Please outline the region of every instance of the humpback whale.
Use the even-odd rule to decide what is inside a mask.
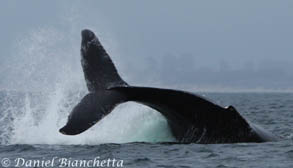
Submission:
[[[177,90],[158,88],[131,86],[126,83],[119,75],[110,57],[101,44],[95,34],[91,31],[86,29],[81,32],[82,39],[81,44],[81,62],[87,87],[89,92],[73,109],[68,118],[67,124],[59,130],[62,134],[69,135],[76,135],[84,132],[108,114],[118,105],[125,102],[132,101],[151,107],[162,114],[166,118],[173,135],[179,143],[199,143],[203,144],[214,143],[230,143],[253,142],[259,142],[274,141],[279,139],[272,134],[249,122],[232,106],[226,107],[222,107],[198,95],[189,92]]]

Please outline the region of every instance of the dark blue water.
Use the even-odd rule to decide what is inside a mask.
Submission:
[[[68,159],[66,167],[85,167],[82,165],[75,165],[79,160],[89,161],[98,158],[100,161],[110,159],[115,159],[120,161],[124,167],[174,167],[195,168],[216,167],[220,168],[229,167],[253,167],[257,168],[268,167],[275,168],[282,167],[293,168],[293,93],[200,93],[207,98],[215,102],[224,106],[231,105],[235,106],[242,115],[250,121],[282,138],[279,142],[257,143],[221,144],[190,144],[160,143],[160,141],[173,141],[164,119],[148,108],[141,107],[131,103],[115,110],[114,115],[107,118],[94,129],[84,136],[76,137],[64,137],[56,130],[63,124],[60,118],[66,117],[68,110],[78,100],[80,96],[78,96],[72,100],[62,94],[55,94],[52,99],[45,97],[40,94],[11,93],[1,92],[0,115],[0,139],[1,137],[0,156],[3,164],[7,164],[7,160],[10,159],[10,167],[16,167],[16,159],[23,158],[28,165],[30,160],[49,161],[55,158],[53,167],[62,167],[61,159]],[[35,165],[31,167],[44,167],[41,165]],[[123,118],[124,115],[129,115],[127,119]],[[30,166],[21,165],[19,167],[30,167]],[[146,142],[133,142],[135,141],[148,141]],[[120,166],[115,163],[114,167]],[[122,121],[119,124],[119,117]]]

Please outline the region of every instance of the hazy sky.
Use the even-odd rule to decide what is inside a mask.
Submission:
[[[273,0],[243,1],[187,1],[172,0],[148,1],[48,1],[28,1],[0,1],[0,12],[1,27],[0,36],[0,65],[1,79],[0,86],[6,88],[8,84],[6,80],[17,80],[10,75],[17,74],[20,69],[13,70],[12,60],[24,59],[20,53],[24,51],[30,53],[24,48],[29,46],[35,49],[29,54],[36,54],[36,45],[45,56],[49,56],[50,52],[43,52],[42,47],[52,48],[52,52],[58,47],[58,53],[74,55],[67,63],[79,67],[80,30],[84,28],[90,28],[96,32],[112,57],[123,77],[132,83],[144,83],[170,85],[193,85],[197,87],[252,88],[292,88],[293,76],[293,1],[289,0],[277,1]],[[54,44],[42,43],[39,36],[44,38]],[[20,47],[18,42],[22,39],[30,39]],[[33,63],[36,56],[26,57]],[[41,32],[36,38],[33,32]],[[39,43],[34,43],[36,39],[40,39]],[[67,45],[66,40],[70,41],[70,46]],[[42,74],[31,77],[37,78]],[[58,60],[58,55],[53,57]],[[53,65],[46,68],[51,69]],[[44,34],[49,34],[47,38]],[[57,38],[62,36],[62,40]],[[44,74],[49,76],[53,74]]]

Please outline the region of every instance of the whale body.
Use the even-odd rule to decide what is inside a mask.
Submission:
[[[110,57],[105,50],[98,39],[92,31],[88,30],[82,30],[81,55],[81,62],[87,87],[89,92],[73,109],[68,118],[67,124],[58,131],[66,135],[76,135],[85,131],[99,121],[113,110],[118,105],[125,102],[132,101],[151,107],[162,114],[167,120],[170,128],[174,136],[179,143],[200,143],[204,144],[213,143],[229,143],[252,142],[259,142],[276,141],[278,138],[272,134],[247,121],[232,105],[225,108],[205,99],[200,96],[189,92],[177,90],[158,88],[131,86],[126,83],[119,75]]]

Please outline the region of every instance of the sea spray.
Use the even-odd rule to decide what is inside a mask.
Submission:
[[[72,136],[68,136],[61,134],[58,130],[66,123],[67,117],[72,108],[79,100],[82,94],[76,93],[76,98],[70,102],[66,94],[59,90],[56,90],[56,93],[52,94],[47,103],[48,103],[43,113],[39,114],[36,107],[32,106],[28,94],[25,95],[24,113],[18,114],[13,121],[12,133],[9,144],[87,144],[92,145],[104,143],[121,143],[142,141],[151,142],[174,141],[168,127],[167,122],[159,113],[147,107],[133,103],[127,103],[120,105],[111,113],[91,128],[80,135]]]

